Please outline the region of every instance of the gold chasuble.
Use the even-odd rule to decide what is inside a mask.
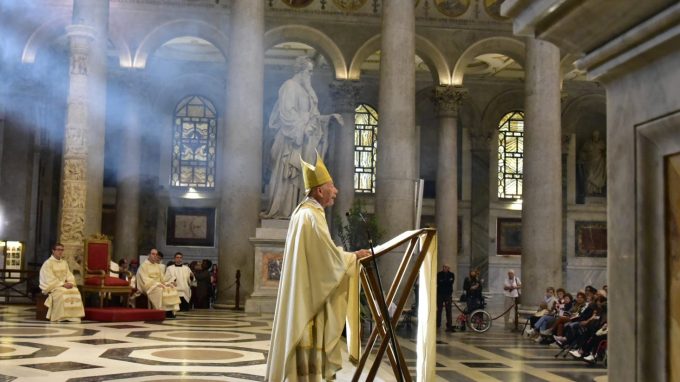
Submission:
[[[179,311],[180,300],[176,289],[172,284],[169,277],[166,277],[164,270],[160,264],[153,263],[147,259],[138,270],[136,280],[138,289],[147,295],[149,301],[154,309],[169,311]]]
[[[358,262],[354,253],[346,252],[334,244],[329,233],[324,211],[320,204],[312,198],[306,198],[292,213],[286,240],[281,276],[273,325],[265,380],[273,382],[290,381],[313,381],[332,380],[342,364],[341,351],[341,335],[346,322],[350,359],[357,360],[359,356],[359,293]]]
[[[41,267],[39,277],[40,288],[43,294],[49,294],[44,304],[48,309],[46,318],[52,321],[61,321],[65,320],[79,322],[81,317],[85,315],[80,293],[75,284],[75,279],[69,268],[66,260],[62,259],[57,259],[53,256],[50,256]],[[73,284],[72,288],[68,289],[63,286],[67,282]]]

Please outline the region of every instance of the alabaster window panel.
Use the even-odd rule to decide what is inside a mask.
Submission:
[[[523,165],[523,143],[524,113],[520,111],[513,111],[503,116],[499,122],[498,145],[498,199],[521,199],[522,195]]]
[[[214,104],[205,97],[195,95],[184,98],[176,107],[174,118],[173,143],[170,186],[182,188],[215,189],[216,141],[218,116]]]
[[[355,172],[354,175],[354,188],[356,193],[375,193],[375,187],[376,155],[377,144],[378,122],[378,113],[373,107],[367,104],[359,104],[355,110],[354,161]]]

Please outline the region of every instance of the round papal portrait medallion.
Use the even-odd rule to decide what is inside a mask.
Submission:
[[[348,12],[352,12],[357,10],[361,8],[367,1],[368,0],[333,0],[334,3],[340,10]]]
[[[470,5],[471,0],[434,0],[435,5],[439,12],[447,16],[452,17],[456,17],[460,16],[465,13],[468,9]]]
[[[282,2],[290,7],[297,8],[303,8],[308,6],[315,0],[281,0]]]
[[[492,18],[500,20],[508,20],[508,18],[501,16],[500,10],[501,6],[501,4],[505,1],[503,0],[484,0],[484,6],[485,10]]]

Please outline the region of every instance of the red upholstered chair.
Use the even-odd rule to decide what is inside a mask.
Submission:
[[[117,277],[110,276],[111,269],[110,268],[112,246],[110,240],[90,239],[85,242],[84,266],[85,270],[85,275],[82,289],[84,294],[93,292],[98,293],[99,299],[99,307],[103,307],[103,303],[104,299],[107,294],[123,294],[127,304],[127,298],[131,293],[132,289],[129,283],[130,275],[128,271],[128,280],[124,280]]]

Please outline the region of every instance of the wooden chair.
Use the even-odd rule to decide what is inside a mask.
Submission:
[[[110,272],[117,272],[110,269],[111,256],[112,246],[110,240],[93,239],[85,241],[85,250],[84,261],[85,275],[82,290],[84,295],[87,293],[97,293],[99,297],[99,308],[103,307],[104,297],[109,294],[122,294],[124,297],[126,307],[127,305],[127,299],[132,291],[129,281],[131,275],[127,271],[128,280],[124,280],[117,277],[110,276]]]

